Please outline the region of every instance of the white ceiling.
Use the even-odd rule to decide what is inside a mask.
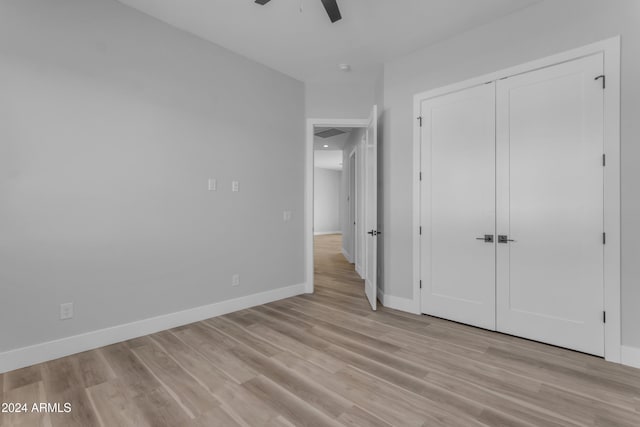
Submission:
[[[314,151],[314,166],[318,168],[337,170],[341,171],[343,168],[343,151],[339,150],[325,150],[323,151]]]
[[[250,0],[118,0],[123,3],[186,31],[250,58],[305,82],[347,82],[353,79],[360,80],[373,77],[383,62],[489,22],[542,0],[338,0],[343,19],[334,24],[330,23],[320,0],[273,0],[263,7]],[[348,73],[337,70],[340,63],[349,63],[353,70]]]

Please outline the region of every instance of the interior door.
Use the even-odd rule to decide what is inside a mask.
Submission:
[[[365,229],[367,233],[365,247],[365,293],[373,310],[377,310],[377,237],[378,233],[377,228],[377,106],[374,104],[366,131],[366,136],[364,154],[364,162],[365,176],[364,185],[364,217]]]
[[[603,295],[603,80],[603,55],[599,54],[500,80],[497,85],[497,213],[498,234],[504,236],[504,243],[498,243],[497,312],[497,326],[500,331],[597,355],[604,354]]]
[[[421,304],[424,313],[488,329],[495,329],[495,84],[491,83],[423,101],[421,107],[421,163],[422,167],[421,196],[421,277],[422,281]]]

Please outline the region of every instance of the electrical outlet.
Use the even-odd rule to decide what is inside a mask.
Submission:
[[[286,210],[284,211],[283,212],[283,221],[286,222],[290,222],[292,218],[292,211]]]
[[[232,277],[232,286],[238,286],[240,283],[240,278],[239,274],[234,274]]]
[[[216,191],[217,189],[217,180],[213,178],[209,178],[208,181],[208,190],[211,191]]]
[[[64,304],[60,304],[60,320],[67,320],[73,318],[73,313],[74,309],[73,307],[73,303],[62,303]]]
[[[232,192],[238,192],[239,190],[239,181],[232,181]]]

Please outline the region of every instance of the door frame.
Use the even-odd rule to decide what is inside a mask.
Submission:
[[[352,223],[357,217],[358,211],[357,200],[357,175],[358,171],[357,162],[358,158],[356,154],[358,150],[358,144],[355,144],[352,150],[347,156],[349,167],[348,187],[349,199],[348,211],[349,221],[348,227],[351,229],[352,240],[352,246],[349,261],[356,266],[357,256],[356,225],[357,224]]]
[[[604,304],[607,315],[605,326],[605,360],[617,363],[621,362],[621,260],[620,246],[621,242],[620,151],[620,36],[612,38],[498,71],[414,95],[414,119],[421,116],[421,102],[427,99],[455,92],[496,80],[532,71],[599,53],[604,53],[604,72],[606,76],[606,89],[604,93],[604,147],[607,161],[604,170],[604,229],[608,236],[604,251]],[[421,136],[419,119],[414,121],[413,166],[413,226],[415,231],[413,239],[413,304],[421,313],[420,266],[420,243],[421,237],[418,232],[420,225],[421,207],[420,196],[421,148]]]
[[[327,127],[339,127],[366,128],[369,122],[368,119],[332,119],[310,118],[306,120],[305,168],[305,189],[304,212],[304,237],[305,259],[305,292],[311,294],[314,292],[314,252],[313,248],[314,236],[313,220],[314,216],[314,129],[316,126]]]

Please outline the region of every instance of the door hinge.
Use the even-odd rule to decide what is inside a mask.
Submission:
[[[602,157],[602,165],[603,167],[606,166],[606,154],[603,154]]]
[[[603,232],[602,234],[602,238],[603,244],[606,244],[606,233]]]
[[[422,172],[419,172],[419,180],[422,181]]]
[[[422,116],[418,116],[420,117],[417,117],[417,119],[419,122],[419,126],[422,127]]]
[[[600,75],[595,78],[596,81],[600,79],[602,79],[602,89],[605,89],[606,87],[606,76],[604,75]]]
[[[420,279],[419,284],[420,289],[422,289],[422,279],[421,281]]]
[[[606,323],[606,311],[603,311],[602,314],[603,323]]]
[[[422,228],[420,225],[419,230],[419,235],[422,235]]]

